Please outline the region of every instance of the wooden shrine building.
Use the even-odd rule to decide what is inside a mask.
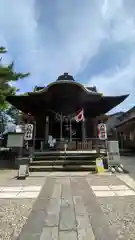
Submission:
[[[104,96],[101,93],[97,92],[96,87],[87,87],[75,81],[73,77],[67,73],[62,74],[64,75],[59,76],[57,80],[51,83],[45,87],[35,87],[34,91],[23,95],[9,96],[7,97],[7,101],[14,106],[19,110],[23,112],[23,119],[25,123],[34,123],[34,148],[38,150],[44,149],[48,148],[48,144],[49,136],[52,136],[52,139],[55,139],[56,145],[59,143],[59,147],[66,140],[70,145],[70,149],[77,148],[77,143],[89,143],[89,147],[92,146],[92,141],[97,138],[97,125],[100,121],[104,121],[106,113],[126,99],[128,95],[118,96]]]

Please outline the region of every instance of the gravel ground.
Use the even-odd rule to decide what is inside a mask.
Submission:
[[[33,204],[36,199],[0,199],[0,240],[16,240],[18,237],[20,233],[22,228],[26,221],[32,209]],[[43,186],[45,181],[45,176],[40,176],[40,175],[37,177],[33,174],[25,180],[17,180],[16,177],[17,171],[15,170],[0,170],[0,186],[12,187],[15,186],[23,186],[38,185]]]
[[[98,201],[110,225],[110,228],[117,233],[117,240],[135,240],[135,197],[111,197],[97,198]],[[0,240],[16,240],[20,233],[22,228],[26,221],[32,208],[35,199],[0,199]],[[25,181],[19,181],[14,178],[16,172],[6,172],[1,175],[0,180],[0,185],[12,186],[23,185],[43,185],[46,179],[46,174],[35,176],[34,174]],[[114,175],[107,176],[91,175],[87,174],[85,177],[88,181],[90,185],[109,185],[107,184],[116,185],[123,185],[124,183]],[[55,177],[54,175],[60,176],[67,177],[66,173],[55,173],[51,174]]]
[[[32,208],[33,202],[34,204],[35,199],[20,199],[18,200],[0,199],[0,240],[16,240],[20,233],[22,228],[26,221]]]
[[[129,197],[116,197],[98,198],[98,200],[104,213],[105,214],[112,229],[114,231],[117,233],[117,239],[115,240],[135,240],[135,197],[131,196]]]

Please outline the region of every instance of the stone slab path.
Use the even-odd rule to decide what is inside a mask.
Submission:
[[[32,186],[34,185],[30,186],[29,185],[27,186],[16,186],[10,187],[0,186],[0,199],[18,199],[27,198],[25,199],[31,198],[29,199],[37,198],[40,192],[41,188],[41,186],[36,186],[38,185]]]
[[[101,190],[102,186],[106,186],[110,185],[115,186],[124,186],[123,182],[115,176],[91,176],[71,176],[59,177],[51,176],[47,177],[44,185],[35,203],[27,221],[22,230],[18,240],[58,240],[64,240],[68,239],[73,240],[116,240],[116,233],[112,231],[99,203],[98,198],[92,189],[92,186],[96,187]],[[118,191],[119,188],[112,187]],[[121,188],[124,190],[124,187]],[[102,189],[105,191],[105,188]]]

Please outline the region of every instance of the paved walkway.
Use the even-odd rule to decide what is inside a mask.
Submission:
[[[135,210],[135,182],[131,175],[125,174],[104,174],[100,175],[87,172],[51,172],[33,173],[25,180],[16,180],[16,171],[1,171],[0,178],[0,239],[16,240],[25,239],[33,239],[40,240],[47,239],[58,240],[72,238],[70,239],[85,240],[89,239],[102,240],[108,240],[108,238],[116,240],[135,240],[135,220],[134,216]],[[133,159],[128,159],[127,157],[126,162],[132,161],[134,163]],[[130,163],[128,166],[134,171],[134,165],[131,168]]]
[[[44,185],[29,217],[27,222],[23,228],[21,233],[18,239],[21,240],[45,240],[87,240],[117,240],[116,235],[114,231],[111,231],[109,224],[103,212],[96,196],[95,191],[100,192],[104,190],[104,192],[110,191],[112,196],[118,197],[117,192],[121,190],[125,191],[129,190],[120,179],[115,176],[96,176],[92,175],[88,176],[76,176],[55,177],[51,176],[46,178],[46,181]],[[131,195],[134,195],[134,192],[130,192]],[[111,184],[110,189],[108,184]],[[109,189],[108,191],[107,186]]]
[[[128,171],[130,176],[134,178],[135,181],[135,156],[121,156],[121,162],[126,170]]]

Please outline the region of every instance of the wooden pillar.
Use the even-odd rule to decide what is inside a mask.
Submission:
[[[82,122],[82,141],[84,142],[86,139],[86,131],[85,118]]]
[[[94,131],[94,138],[95,138],[99,137],[97,135],[97,127],[98,121],[96,117],[94,120],[93,118],[93,123],[94,127],[93,125]]]
[[[49,116],[46,116],[45,121],[45,144],[49,143],[48,142],[49,126]]]
[[[121,132],[119,132],[119,140],[120,148],[123,149],[123,136]]]
[[[62,142],[63,136],[63,117],[61,112],[60,119],[60,139]]]
[[[99,142],[97,132],[98,118],[95,118],[94,121],[94,136],[95,140],[93,141],[93,145],[95,146],[93,146],[97,153],[101,152],[100,151],[99,146]]]
[[[120,149],[121,147],[121,141],[120,134],[121,133],[117,132],[117,138],[119,146]]]
[[[116,141],[119,141],[118,135],[117,128],[115,128],[115,137]]]
[[[124,135],[125,134],[121,133],[121,148],[124,149],[124,142],[125,138],[124,140]]]
[[[70,119],[69,122],[70,120],[69,125],[70,137],[70,142],[72,142],[72,121],[70,117]]]
[[[35,147],[36,133],[36,121],[33,121],[33,151],[35,151]]]

